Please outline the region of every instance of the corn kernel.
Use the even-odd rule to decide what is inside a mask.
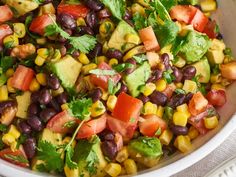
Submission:
[[[56,49],[54,52],[53,56],[51,57],[51,61],[54,62],[59,61],[57,60],[61,59],[61,53],[59,49]],[[50,52],[49,51],[49,53],[50,53]]]
[[[104,23],[103,21],[99,28],[99,31],[100,35],[106,37],[111,34],[114,30],[114,28],[115,28],[113,23],[109,20],[105,20]]]
[[[80,176],[79,173],[78,169],[76,168],[74,169],[70,169],[66,164],[64,167],[64,172],[66,176],[67,177],[76,177]]]
[[[19,138],[21,134],[17,129],[15,125],[11,125],[8,131],[8,133],[12,135],[15,139],[18,139]]]
[[[132,4],[131,9],[132,14],[135,15],[133,14],[138,13],[144,16],[145,14],[145,10],[142,6],[137,3],[133,3],[135,4]]]
[[[36,78],[39,84],[45,86],[46,86],[47,82],[46,78],[46,74],[44,73],[38,73],[36,76]]]
[[[185,102],[185,104],[183,104],[179,106],[176,107],[178,108],[176,108],[178,112],[181,112],[186,114],[188,118],[191,116],[191,115],[188,110],[188,106]]]
[[[225,90],[225,87],[223,85],[219,84],[212,84],[211,89],[214,90]]]
[[[24,37],[26,33],[25,25],[22,23],[13,23],[13,27],[14,33],[18,38],[24,38]]]
[[[77,27],[78,26],[86,26],[86,22],[85,22],[84,18],[80,17],[76,20]]]
[[[165,145],[169,145],[173,137],[173,133],[169,130],[164,130],[162,134],[161,134],[159,138],[161,143]]]
[[[212,84],[216,83],[220,83],[222,79],[221,74],[212,74],[210,78],[210,80]]]
[[[106,53],[108,50],[109,48],[107,40],[106,42],[104,42],[102,50],[102,53]]]
[[[196,82],[195,82],[191,80],[185,80],[184,84],[182,89],[187,93],[191,92],[192,93],[196,93],[198,88]]]
[[[47,58],[49,55],[49,50],[46,48],[41,48],[37,50],[37,54],[41,57],[45,59],[47,59]]]
[[[177,82],[179,83],[175,83],[176,88],[181,89],[182,89],[183,85],[181,82]]]
[[[163,79],[159,79],[156,83],[156,90],[161,92],[165,90],[167,86],[167,82]]]
[[[42,45],[46,44],[47,40],[47,39],[43,37],[44,38],[40,38],[36,39],[37,44]]]
[[[107,57],[103,56],[98,56],[96,59],[98,64],[99,64],[103,62],[107,62]]]
[[[125,37],[125,41],[128,43],[130,43],[138,45],[140,43],[140,39],[138,35],[134,34],[126,34]]]
[[[12,81],[12,79],[14,78],[10,77],[7,81],[7,88],[8,92],[13,93],[17,92],[16,91],[16,89],[12,87],[12,83],[11,85]]]
[[[157,110],[157,105],[150,102],[146,102],[143,109],[144,109],[144,115],[152,114],[156,114]]]
[[[192,147],[192,145],[190,141],[190,138],[187,136],[179,135],[181,136],[177,136],[176,141],[175,139],[174,145],[177,149],[184,153],[190,151]]]
[[[54,97],[64,92],[64,88],[61,86],[56,90],[52,90],[52,96]]]
[[[164,113],[164,107],[160,106],[158,106],[157,109],[156,115],[160,118],[162,118]]]
[[[200,2],[200,5],[203,12],[215,11],[217,7],[217,4],[215,0],[204,0]]]
[[[62,103],[61,108],[62,110],[66,110],[69,109],[69,108],[67,103],[63,104]]]
[[[118,64],[118,60],[115,58],[111,58],[113,59],[110,59],[108,64],[111,66],[116,65]]]
[[[189,117],[190,116],[185,113],[181,112],[179,112],[178,111],[174,113],[173,116],[173,121],[174,125],[182,126],[185,127],[187,123],[187,121]]]
[[[144,88],[142,92],[145,96],[148,96],[152,94],[156,88],[156,85],[153,83],[147,83]]]
[[[3,40],[3,43],[6,48],[10,48],[15,47],[19,45],[19,40],[17,36],[13,34],[14,35],[10,35],[6,36]]]
[[[198,138],[199,133],[195,127],[191,126],[189,129],[188,133],[188,137],[192,140],[196,138],[197,136]]]
[[[6,72],[6,75],[9,79],[9,77],[13,76],[14,72],[13,68],[9,68]]]
[[[35,60],[35,64],[39,66],[42,66],[44,63],[45,61],[46,60],[38,55],[37,56]]]
[[[105,113],[106,109],[102,102],[101,101],[97,101],[94,103],[93,104],[91,108],[91,116],[93,117],[97,117]]]
[[[0,85],[0,101],[4,101],[8,100],[8,90],[6,85],[2,85],[1,87]]]
[[[175,66],[179,68],[181,68],[185,66],[186,62],[186,60],[181,57],[178,56],[178,58],[176,62],[172,64]]]
[[[116,157],[116,161],[118,161],[120,163],[124,162],[127,158],[128,159],[129,154],[128,151],[127,147],[123,147],[118,153]]]
[[[94,63],[89,63],[91,64],[84,65],[82,68],[82,72],[84,75],[89,74],[89,70],[90,71],[97,68],[97,65]]]
[[[161,55],[165,53],[170,54],[168,53],[172,53],[171,52],[172,45],[168,45],[164,47],[160,50],[160,53]]]
[[[213,129],[217,127],[219,123],[217,116],[212,116],[214,117],[204,118],[204,124],[207,129]]]
[[[130,159],[128,159],[124,161],[124,166],[126,171],[128,175],[132,175],[137,173],[137,166],[134,160]]]
[[[17,149],[17,141],[13,141],[15,142],[11,143],[10,148],[13,152]]]
[[[79,58],[78,56],[78,60],[83,64],[86,65],[90,63],[89,59],[88,58],[85,53],[80,53]]]
[[[12,135],[8,133],[7,133],[3,135],[2,138],[3,143],[9,146],[14,142],[15,142],[15,137]]]
[[[34,78],[31,82],[29,88],[30,91],[33,92],[38,91],[40,89],[40,85],[36,79]]]
[[[110,163],[105,167],[104,171],[105,170],[107,174],[113,177],[117,177],[121,172],[121,165],[117,163]]]
[[[106,102],[108,110],[112,112],[115,107],[117,101],[117,97],[114,95],[110,95],[107,100],[107,104]]]
[[[145,47],[142,45],[138,45],[140,46],[135,47],[127,52],[123,58],[123,61],[125,61],[130,58],[131,58],[136,55],[141,54],[146,52]]]

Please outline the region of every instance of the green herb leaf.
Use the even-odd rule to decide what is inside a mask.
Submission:
[[[0,86],[4,85],[7,81],[7,78],[5,74],[0,74]]]
[[[145,17],[139,13],[135,13],[133,16],[133,19],[132,19],[134,23],[135,30],[137,30],[137,31],[142,29],[148,26],[147,23],[147,21]]]
[[[170,20],[171,20],[171,18],[167,10],[160,0],[155,0],[152,2],[150,2],[150,6],[155,9],[155,10],[163,21]]]
[[[136,121],[137,120],[133,117],[130,118],[130,123],[135,123]]]
[[[109,79],[108,82],[108,93],[112,95],[114,95],[120,90],[121,84],[119,83],[118,82],[117,87],[111,79]]]
[[[132,58],[139,64],[141,64],[147,60],[147,59],[146,55],[141,55],[137,56],[133,56]]]
[[[175,89],[174,93],[175,92],[177,94],[186,94],[185,90],[181,89]]]
[[[4,144],[2,140],[2,136],[0,136],[0,150],[4,149],[5,144]]]
[[[109,76],[113,76],[117,74],[117,72],[113,70],[109,70],[99,69],[95,69],[88,72],[91,74],[94,74],[99,76],[100,75],[101,75],[104,76],[102,75],[107,76],[105,75]]]
[[[135,66],[133,64],[129,63],[121,63],[123,64],[118,64],[112,67],[112,68],[118,72],[122,72],[126,70],[127,69],[132,68]]]
[[[0,131],[2,132],[6,132],[8,128],[8,126],[3,124],[0,124]]]
[[[22,155],[16,155],[8,154],[4,154],[4,157],[10,160],[20,163],[28,163],[28,160]]]
[[[172,75],[173,71],[171,70],[166,70],[168,71],[164,71],[163,74],[163,78],[165,79],[168,84],[172,83],[172,82],[175,78],[173,74]]]
[[[157,136],[161,135],[162,131],[160,126],[155,133],[155,136]]]
[[[68,121],[70,122],[66,122],[63,127],[70,128],[75,126],[76,124],[76,122],[74,121]]]
[[[8,69],[12,67],[14,63],[14,59],[13,58],[9,56],[4,56],[6,57],[1,58],[0,64],[1,63],[0,65],[3,73],[5,73]]]
[[[21,134],[17,142],[16,148],[19,149],[20,145],[24,143],[27,138],[27,136],[23,134]]]
[[[76,169],[77,167],[77,163],[73,162],[72,159],[74,152],[73,148],[71,146],[68,146],[67,150],[66,148],[66,161],[65,161],[67,165],[70,169]]]

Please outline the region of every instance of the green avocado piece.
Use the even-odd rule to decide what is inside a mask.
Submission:
[[[79,139],[75,148],[75,152],[72,160],[78,163],[79,176],[89,177],[92,176],[100,176],[103,174],[103,170],[107,164],[107,162],[104,157],[101,150],[101,144],[100,140],[96,135],[89,140],[84,140],[86,139],[80,140]]]
[[[137,97],[140,93],[141,91],[141,87],[145,85],[146,81],[147,81],[151,74],[151,69],[149,64],[147,63],[149,62],[145,62],[140,66],[133,72],[125,77],[125,79],[124,79],[130,92],[133,97]]]
[[[139,38],[139,36],[136,31],[135,31],[133,27],[132,27],[124,21],[121,21],[116,28],[112,34],[112,35],[108,43],[108,47],[110,48],[114,48],[119,50],[123,52],[125,52],[132,48],[141,43],[141,40],[139,40],[136,44],[132,43],[128,43],[125,39],[126,36],[130,34],[134,34],[135,35]]]
[[[57,76],[60,79],[63,86],[68,89],[72,89],[75,84],[76,81],[79,75],[81,70],[82,64],[77,61],[72,57],[69,55],[66,56],[61,59],[56,61],[50,64],[51,69]]]
[[[206,57],[202,57],[204,58],[199,61],[191,65],[194,66],[196,69],[196,76],[198,75],[200,76],[199,81],[201,83],[208,83],[210,79],[210,66],[207,58]]]
[[[210,64],[214,65],[215,64],[222,64],[224,60],[224,56],[225,58],[223,51],[224,51],[226,47],[223,41],[221,41],[217,39],[213,39],[211,43],[211,45],[206,55],[210,63]]]
[[[181,55],[186,59],[187,63],[192,63],[198,61],[202,58],[209,48],[210,46],[210,41],[208,37],[208,36],[201,34],[195,31],[191,30],[192,31],[189,31],[186,37],[186,39],[184,43],[180,48],[179,53]]]

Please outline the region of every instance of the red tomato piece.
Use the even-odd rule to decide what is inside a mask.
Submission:
[[[71,15],[76,19],[80,17],[81,17],[85,18],[87,15],[89,11],[89,10],[86,6],[79,4],[60,4],[57,9],[57,11],[59,14],[62,13],[69,14]]]
[[[99,75],[91,74],[90,76],[90,80],[93,84],[102,88],[106,90],[107,90],[108,86],[108,82],[110,78],[112,80],[114,84],[117,84],[121,78],[121,75],[117,73],[117,74],[113,76],[105,75]],[[98,69],[105,70],[112,70],[112,69],[107,63],[103,62],[98,65]]]
[[[8,5],[2,5],[4,6],[0,6],[0,23],[3,23],[7,21],[12,19],[14,14],[13,13],[9,7]]]
[[[25,91],[29,90],[29,87],[32,80],[34,76],[34,71],[32,69],[22,65],[19,65],[16,70],[12,78],[12,79],[11,83],[13,87],[23,91]]]
[[[65,124],[69,122],[77,122],[76,118],[72,117],[69,113],[69,112],[65,110],[59,113],[49,120],[49,122],[48,122],[46,127],[52,131],[56,133],[67,133],[71,131],[71,128],[66,127]]]
[[[197,8],[193,6],[189,5],[179,5],[172,7],[170,11],[170,14],[171,18],[181,22],[183,22],[187,24],[190,24],[195,15],[197,11]]]
[[[207,24],[209,20],[208,21],[208,17],[205,16],[205,15],[201,10],[197,9],[197,11],[195,15],[191,21],[192,26],[193,24],[194,29],[200,32],[202,32]]]
[[[204,123],[204,119],[199,120],[201,121],[196,122],[192,121],[194,122],[190,121],[189,122],[192,126],[196,128],[201,135],[205,135],[209,130],[205,127]]]
[[[176,88],[175,84],[173,83],[169,84],[168,84],[166,88],[163,92],[169,99],[171,98]]]
[[[43,35],[44,35],[44,32],[46,31],[44,31],[47,26],[53,24],[53,22],[54,24],[53,19],[55,20],[56,18],[54,14],[45,14],[40,16],[39,16],[33,19],[33,20],[29,28],[30,30],[31,31],[38,34]]]
[[[130,122],[137,123],[143,103],[142,101],[127,94],[123,92],[118,96],[117,102],[114,109],[112,113],[112,116],[122,121],[126,122]]]
[[[9,25],[5,24],[1,24],[3,25],[0,25],[0,46],[2,44],[3,40],[6,36],[11,35],[13,32]]]
[[[203,96],[201,92],[198,92],[194,94],[190,101],[188,106],[190,113],[194,116],[195,116],[206,110],[208,104],[208,100]]]
[[[152,114],[148,115],[143,116],[144,120],[141,122],[139,122],[139,129],[142,134],[146,136],[152,137],[156,135],[155,134],[159,128],[161,128],[161,132],[163,132],[167,127],[167,125],[165,121],[157,116]]]
[[[93,119],[83,124],[80,129],[77,135],[78,140],[79,139],[86,138],[92,137],[90,136],[95,135],[101,132],[106,128],[106,124],[107,118],[106,114],[105,114],[98,118],[94,119]]]
[[[212,104],[214,106],[223,106],[226,102],[226,94],[224,90],[212,90],[208,92],[206,96],[206,97],[210,104]]]
[[[23,167],[29,167],[29,163],[27,162],[23,163],[25,162],[16,161],[18,160],[15,159],[11,157],[16,157],[25,158],[23,159],[27,160],[27,158],[24,152],[23,153],[23,148],[21,151],[20,149],[18,150],[13,151],[9,148],[5,149],[4,149],[0,151],[0,158],[9,162],[16,165]]]
[[[216,28],[216,21],[215,20],[211,21],[209,20],[203,31],[203,33],[207,34],[209,38],[213,39],[216,38],[217,35],[215,30]]]

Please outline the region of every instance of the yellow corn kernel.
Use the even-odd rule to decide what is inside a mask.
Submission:
[[[52,3],[48,3],[43,5],[42,4],[39,8],[39,11],[38,16],[40,16],[44,14],[55,14],[56,12],[56,11]]]
[[[21,134],[17,129],[15,125],[10,125],[10,127],[8,131],[8,133],[12,135],[15,139],[18,139],[19,138]]]
[[[91,111],[91,116],[93,117],[97,117],[105,113],[106,109],[102,102],[100,101],[96,101],[96,102],[92,104]]]
[[[191,116],[191,115],[188,110],[188,105],[187,104],[183,104],[181,105],[176,108],[178,112],[181,112],[186,114],[188,118]]]
[[[54,96],[54,97],[64,92],[64,88],[61,86],[56,90],[52,90],[52,96]]]
[[[26,32],[25,25],[22,23],[13,23],[13,27],[14,33],[18,38],[23,38],[25,36]]]
[[[196,82],[195,82],[191,80],[185,80],[184,84],[182,89],[187,93],[191,92],[192,93],[196,93],[198,88]]]
[[[179,68],[181,68],[185,66],[186,62],[186,60],[181,57],[178,56],[178,60],[174,63],[172,64],[175,66]]]
[[[78,169],[76,168],[74,169],[70,169],[66,164],[64,167],[64,172],[66,176],[67,177],[76,177],[80,176],[79,173]]]
[[[212,74],[210,78],[210,80],[212,84],[216,83],[220,83],[222,80],[221,74]]]
[[[94,63],[89,63],[91,64],[84,65],[82,68],[82,72],[84,75],[89,74],[89,70],[90,71],[97,68],[97,65]]]
[[[144,16],[145,16],[145,11],[144,7],[143,7],[137,3],[133,3],[135,4],[132,4],[131,9],[132,14],[135,15],[133,14],[138,13]]]
[[[39,66],[41,66],[45,63],[45,59],[41,57],[38,55],[37,56],[35,60],[35,64]]]
[[[137,173],[137,166],[134,160],[132,159],[128,159],[124,161],[124,165],[126,172],[128,175],[132,175]]]
[[[184,153],[190,151],[192,147],[192,145],[190,141],[190,138],[187,136],[179,135],[181,136],[177,136],[176,141],[175,139],[174,145],[177,149]]]
[[[64,138],[62,142],[62,144],[68,144],[71,140],[72,138],[68,136]],[[74,139],[71,145],[72,148],[75,148],[76,144],[76,142]]]
[[[117,163],[110,163],[104,168],[106,169],[104,169],[107,174],[113,177],[117,177],[121,172],[121,165]]]
[[[183,85],[181,82],[177,82],[179,83],[175,83],[176,88],[181,89],[182,89]]]
[[[115,106],[117,102],[117,97],[114,95],[110,95],[108,98],[106,103],[108,110],[112,112],[115,107]]]
[[[188,133],[188,137],[192,140],[196,138],[197,136],[198,138],[199,133],[195,127],[191,126],[189,129]]]
[[[123,61],[127,61],[126,60],[131,58],[136,55],[141,54],[146,52],[146,50],[144,46],[142,45],[138,45],[140,46],[135,47],[127,52],[123,58]]]
[[[13,68],[9,68],[6,72],[6,77],[8,77],[8,78],[12,76],[13,76],[14,72]]]
[[[96,59],[98,64],[99,64],[103,62],[107,62],[107,57],[103,56],[98,56]]]
[[[138,45],[140,43],[140,39],[138,35],[134,34],[126,34],[125,37],[125,41],[128,43],[130,43]]]
[[[188,118],[189,118],[189,115],[185,114],[187,113],[179,112],[178,111],[174,113],[173,116],[173,121],[174,125],[182,126],[186,126]]]
[[[3,43],[6,48],[10,48],[15,47],[19,45],[19,40],[17,36],[13,34],[14,35],[10,35],[6,36],[3,40]]]
[[[172,45],[168,45],[164,47],[160,50],[159,54],[160,52],[161,56],[162,54],[167,53],[169,55],[171,52]]]
[[[106,20],[103,22],[102,23],[99,28],[99,32],[101,35],[102,36],[106,37],[107,36],[113,32],[115,27],[114,26],[113,22],[110,21],[110,20]]]
[[[145,96],[148,96],[152,94],[156,88],[156,85],[153,83],[147,83],[144,88],[142,92]]]
[[[104,42],[102,50],[102,53],[106,53],[109,48],[107,40],[106,42]]]
[[[46,78],[46,74],[44,73],[38,73],[36,76],[36,78],[39,84],[45,86],[46,86],[47,82]]]
[[[204,118],[204,124],[207,129],[213,129],[217,127],[219,123],[217,116],[212,116],[214,117]]]
[[[167,86],[167,82],[163,79],[159,79],[156,83],[156,90],[161,92],[165,90]]]
[[[59,61],[57,60],[61,59],[61,53],[59,49],[56,49],[54,52],[53,57],[52,55],[51,61],[54,62]],[[49,51],[49,53],[50,53],[50,52]]]
[[[109,93],[105,90],[101,88],[100,88],[102,91],[102,95],[101,99],[105,101],[108,99],[109,95]]]
[[[150,102],[146,102],[143,109],[144,109],[144,115],[152,114],[156,114],[157,110],[157,105]]]
[[[66,110],[69,109],[69,108],[67,103],[63,104],[62,103],[61,108],[62,110]]]
[[[200,5],[203,12],[215,11],[217,7],[217,4],[215,0],[204,0],[200,2]]]
[[[169,145],[173,137],[173,134],[170,130],[166,129],[168,130],[164,130],[162,134],[161,134],[159,138],[161,143],[165,145]]]
[[[6,85],[2,85],[1,87],[0,85],[0,101],[4,101],[8,100],[8,90]]]
[[[9,146],[14,142],[15,142],[15,137],[12,135],[8,133],[7,133],[3,135],[2,138],[3,143]]]
[[[158,105],[156,115],[161,118],[163,117],[164,111],[164,107],[160,106],[159,106]]]
[[[11,143],[10,148],[13,152],[17,149],[17,141],[13,141],[15,142]]]
[[[84,18],[80,17],[76,20],[77,26],[86,26],[86,22],[85,22]]]
[[[13,93],[17,92],[16,91],[16,89],[12,87],[12,77],[10,77],[7,81],[7,88],[8,92]]]
[[[111,66],[116,65],[118,64],[118,60],[115,58],[111,58],[113,59],[110,59],[108,64]]]
[[[37,44],[42,45],[46,44],[47,40],[47,39],[43,37],[41,38],[36,39]]]
[[[78,56],[78,60],[83,64],[86,65],[90,63],[89,59],[88,58],[85,53],[80,53],[79,58]]]
[[[31,82],[29,88],[30,91],[33,92],[38,91],[40,89],[40,85],[36,79],[34,78]]]
[[[225,90],[225,87],[223,85],[219,84],[212,84],[211,89],[214,90]]]
[[[127,158],[128,159],[129,154],[128,151],[127,147],[123,147],[118,153],[116,157],[116,161],[120,163],[124,162]]]
[[[37,54],[41,57],[45,59],[47,59],[47,58],[49,55],[49,50],[46,48],[41,48],[37,50]]]

